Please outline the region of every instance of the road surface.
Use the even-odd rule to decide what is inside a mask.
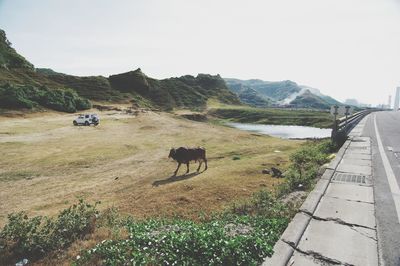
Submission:
[[[400,265],[400,190],[399,186],[400,182],[400,112],[377,112],[369,116],[363,131],[362,136],[371,137],[372,149],[372,161],[373,177],[376,217],[380,263],[386,266],[391,265]]]

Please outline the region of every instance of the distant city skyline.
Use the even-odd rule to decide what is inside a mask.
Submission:
[[[400,85],[400,2],[396,0],[333,0],[321,1],[317,0],[231,1],[149,0],[145,1],[65,0],[0,0],[0,28],[4,30],[15,49],[37,67],[50,68],[58,72],[76,75],[100,75],[107,76],[140,68],[150,77],[161,78],[202,73],[219,74],[223,77],[245,79],[257,78],[268,81],[291,80],[300,84],[320,89],[322,93],[343,101],[350,99],[369,104],[387,104],[389,95],[395,95],[396,87]]]

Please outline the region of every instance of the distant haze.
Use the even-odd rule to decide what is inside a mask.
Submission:
[[[14,48],[37,67],[47,67],[59,72],[77,75],[108,75],[129,71],[139,67],[149,76],[161,78],[201,73],[219,74],[224,77],[244,79],[256,78],[269,81],[289,80],[319,89],[323,93],[343,101],[347,98],[353,98],[361,102],[373,104],[387,103],[388,95],[394,95],[396,86],[400,86],[400,2],[396,0],[284,0],[268,1],[204,0],[200,1],[182,0],[137,0],[133,1],[77,0],[0,0],[0,28],[4,29]]]

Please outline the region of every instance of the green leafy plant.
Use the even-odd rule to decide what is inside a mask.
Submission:
[[[56,218],[49,218],[40,216],[29,218],[25,212],[13,213],[8,216],[8,222],[0,232],[0,264],[7,264],[23,258],[27,258],[33,260],[40,258],[49,252],[64,248],[71,244],[75,240],[93,231],[98,212],[96,208],[97,204],[92,205],[80,200],[78,203],[60,212]]]
[[[311,188],[318,173],[320,167],[329,161],[328,155],[335,150],[335,146],[331,142],[330,140],[325,140],[323,141],[316,141],[303,146],[303,147],[291,155],[290,158],[291,164],[285,174],[286,180],[280,187],[280,195],[284,194],[294,190],[307,190]]]
[[[288,223],[288,219],[267,218],[260,216],[233,216],[223,219],[217,219],[206,222],[197,223],[185,220],[163,220],[131,221],[126,224],[130,238],[121,240],[107,240],[84,252],[80,258],[74,262],[78,265],[91,265],[95,260],[103,265],[119,265],[129,262],[136,265],[214,265],[257,265],[267,256],[271,256],[273,246]]]

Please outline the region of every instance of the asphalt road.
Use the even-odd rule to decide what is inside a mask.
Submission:
[[[381,264],[387,266],[396,265],[400,265],[400,164],[400,112],[378,112],[370,115],[369,116],[363,132],[363,136],[371,137],[372,143],[372,148],[374,191],[377,224],[378,240],[380,259]]]

